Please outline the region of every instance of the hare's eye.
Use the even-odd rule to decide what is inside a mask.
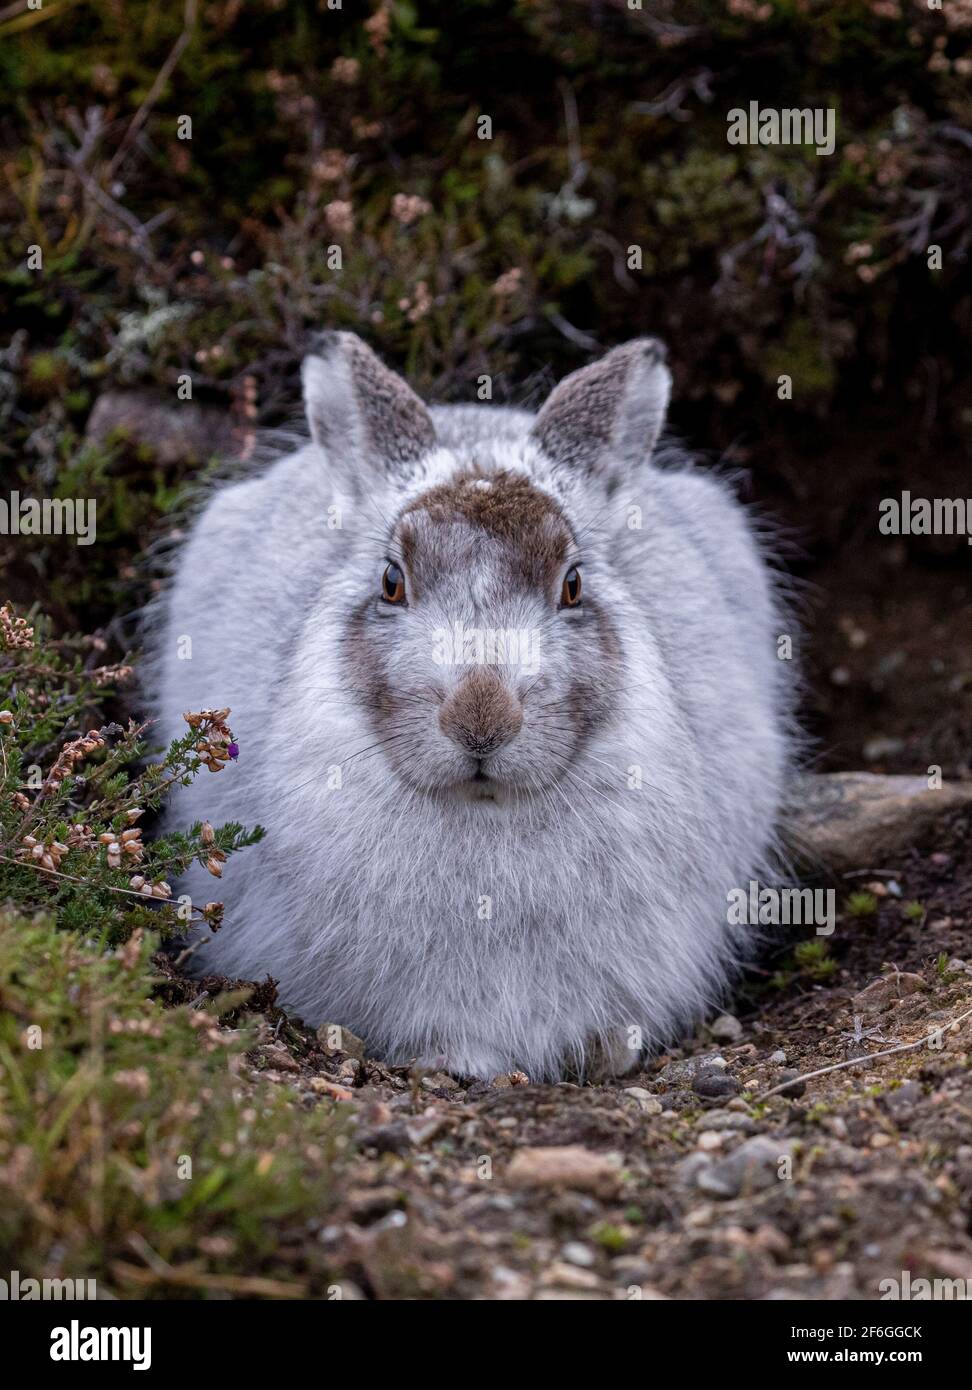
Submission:
[[[580,572],[575,566],[567,571],[563,581],[561,601],[563,607],[576,607],[580,602],[582,586]]]
[[[389,563],[384,572],[382,580],[382,590],[383,598],[390,603],[399,604],[405,600],[405,582],[403,573],[398,566],[393,563]]]

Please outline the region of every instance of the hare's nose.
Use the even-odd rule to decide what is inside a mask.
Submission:
[[[522,726],[522,708],[518,699],[510,692],[496,673],[485,667],[478,667],[464,677],[440,709],[439,722],[442,732],[472,756],[483,758],[497,751],[512,740]]]

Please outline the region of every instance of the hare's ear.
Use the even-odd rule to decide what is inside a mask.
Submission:
[[[303,398],[312,438],[327,456],[329,466],[353,488],[357,482],[367,485],[370,474],[383,473],[402,474],[435,445],[435,432],[427,407],[402,379],[386,367],[361,339],[349,332],[322,333],[315,344],[315,351],[302,362]]]
[[[566,467],[602,474],[608,486],[616,485],[632,465],[648,462],[664,423],[671,390],[671,376],[667,366],[665,346],[657,339],[641,338],[616,347],[598,361],[572,373],[558,384],[540,411],[531,431],[534,438],[548,458]]]

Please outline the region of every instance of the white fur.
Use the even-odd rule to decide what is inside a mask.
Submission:
[[[310,1023],[337,1022],[364,1036],[374,1051],[398,1061],[440,1056],[458,1072],[487,1076],[519,1067],[536,1079],[589,1068],[606,1051],[618,1071],[638,1060],[632,1043],[655,1049],[717,1001],[748,942],[745,929],[727,927],[727,892],[760,875],[770,854],[788,760],[786,664],[776,658],[776,636],[784,628],[770,578],[746,516],[724,485],[687,464],[661,469],[644,458],[607,492],[600,473],[571,472],[544,456],[529,436],[531,415],[487,406],[432,409],[438,444],[404,477],[367,467],[363,500],[337,490],[342,474],[313,442],[273,464],[262,476],[225,487],[209,501],[182,552],[155,636],[154,676],[164,737],[181,735],[183,711],[229,705],[240,761],[176,794],[173,819],[262,823],[267,838],[230,861],[220,887],[198,866],[179,890],[226,901],[226,925],[197,955],[200,969],[280,981],[282,1001]],[[357,698],[345,627],[350,610],[378,589],[385,562],[381,538],[403,505],[471,459],[525,474],[560,502],[580,539],[584,592],[595,596],[621,637],[623,673],[611,686],[612,716],[559,774],[557,710],[579,643],[544,597],[497,591],[489,544],[458,529],[443,591],[381,625],[381,659],[406,691],[462,678],[430,665],[428,634],[443,621],[540,628],[548,705],[542,718],[526,692],[523,729],[499,760],[514,788],[495,803],[436,793],[461,757],[418,701],[407,739],[386,746]],[[342,529],[327,529],[328,507],[343,507]],[[178,660],[178,638],[192,638],[192,660]],[[328,788],[328,769],[342,764],[342,788]],[[641,767],[642,789],[629,785],[632,767]]]

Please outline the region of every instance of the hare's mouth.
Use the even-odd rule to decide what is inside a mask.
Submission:
[[[496,801],[502,785],[483,770],[481,759],[472,774],[457,785],[457,789],[464,799],[474,801]]]

